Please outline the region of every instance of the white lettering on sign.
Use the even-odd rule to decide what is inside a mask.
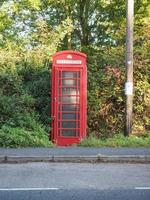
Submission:
[[[125,85],[125,94],[128,95],[133,95],[133,82],[126,82]]]
[[[128,63],[130,66],[132,62],[130,61],[128,61]]]
[[[59,64],[82,64],[82,61],[80,60],[56,60],[56,63]]]

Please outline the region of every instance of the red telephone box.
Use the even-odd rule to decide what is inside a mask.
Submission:
[[[60,146],[65,146],[75,144],[79,142],[86,137],[87,99],[87,78],[86,59],[86,55],[82,53],[73,51],[63,51],[57,53],[53,55],[52,72],[52,97],[51,101],[52,115],[52,129],[51,133],[52,141],[56,144]]]

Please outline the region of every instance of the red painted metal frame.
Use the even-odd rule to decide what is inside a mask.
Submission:
[[[63,51],[57,53],[53,55],[52,73],[52,77],[51,108],[51,114],[53,121],[52,119],[51,127],[52,125],[51,136],[52,140],[56,145],[61,146],[66,146],[79,143],[82,140],[86,137],[86,133],[87,113],[87,74],[86,59],[86,55],[82,53],[73,51]],[[66,104],[62,101],[62,97],[68,96],[63,94],[62,93],[62,88],[75,88],[76,90],[76,94],[74,95],[68,94],[69,97],[74,96],[75,100],[76,98],[76,103],[66,103],[67,106],[68,105],[79,105],[79,110],[71,111],[62,111],[62,105]],[[81,61],[81,64],[57,64],[57,60],[76,60]],[[77,72],[77,77],[75,78],[63,78],[62,75],[63,72]],[[62,80],[76,80],[76,85],[74,86],[63,86],[62,84]],[[75,130],[76,135],[74,136],[64,136],[61,134],[62,130]],[[62,122],[75,122],[76,126],[75,128],[62,128]],[[74,119],[66,120],[62,119],[62,114],[66,114],[64,113],[75,114],[76,118]],[[77,102],[77,97],[79,100],[78,104]],[[60,127],[57,126],[60,124]],[[79,92],[78,94],[78,90],[79,88]],[[76,117],[78,116],[79,118]]]

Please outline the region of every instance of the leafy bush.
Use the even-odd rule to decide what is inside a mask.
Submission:
[[[38,63],[31,59],[25,62],[26,54],[22,55],[18,61],[17,57],[15,60],[15,53],[13,61],[11,57],[3,57],[3,63],[0,62],[0,82],[1,86],[0,91],[0,146],[7,147],[14,147],[37,146],[46,146],[48,147],[52,145],[48,138],[49,130],[49,77],[48,68],[44,65],[45,63],[41,61]],[[7,62],[4,62],[6,58]]]
[[[125,116],[125,100],[126,98],[124,94],[125,72],[124,56],[124,52],[123,47],[112,47],[107,49],[94,51],[88,49],[89,56],[88,63],[88,133],[94,132],[97,137],[106,138],[112,136],[117,132],[124,132]],[[135,46],[134,61],[134,90],[133,113],[133,134],[139,136],[150,130],[150,90],[150,81],[149,77],[150,71],[150,63],[148,57],[149,57],[150,45],[146,40],[144,41],[145,45],[141,46],[138,45],[138,40]]]
[[[125,98],[124,93],[124,86],[125,72],[123,62],[123,58],[121,55],[123,52],[123,48],[110,48],[109,50],[99,51],[99,55],[95,56],[89,56],[88,69],[88,123],[89,133],[94,132],[97,137],[107,137],[111,136],[117,132],[123,131],[124,117]],[[116,63],[115,57],[118,61]]]
[[[24,69],[24,68],[19,71],[19,73],[22,77],[23,81],[23,87],[26,92],[30,95],[31,95],[34,100],[35,100],[35,104],[34,104],[36,112],[38,113],[40,118],[42,122],[43,123],[47,126],[49,122],[50,110],[50,82],[51,84],[50,77],[50,73],[49,75],[48,67],[44,65],[38,68],[34,68],[34,64],[33,66],[28,65],[28,63],[26,63],[26,69]]]
[[[13,128],[8,126],[3,126],[0,130],[0,146],[3,147],[12,147],[16,148],[21,147],[51,147],[53,146],[51,142],[49,141],[47,133],[44,130],[41,126],[37,124],[37,126],[36,130],[27,130],[21,127],[17,127]]]

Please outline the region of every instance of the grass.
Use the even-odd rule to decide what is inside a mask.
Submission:
[[[50,141],[47,134],[45,131],[42,126],[37,124],[34,128],[33,130],[28,130],[23,128],[17,127],[11,128],[13,127],[3,126],[0,130],[0,146],[3,147],[17,148],[26,147],[52,147],[56,146]],[[115,134],[112,138],[102,139],[96,138],[96,137],[92,135],[90,136],[86,139],[82,141],[81,142],[78,146],[87,147],[150,147],[150,132],[142,136],[138,137],[136,136],[124,137],[123,134]]]
[[[148,133],[140,137],[135,136],[125,137],[124,138],[123,134],[117,134],[112,137],[113,138],[103,139],[99,139],[93,136],[88,137],[88,138],[80,143],[79,146],[88,147],[150,147],[150,133]]]

